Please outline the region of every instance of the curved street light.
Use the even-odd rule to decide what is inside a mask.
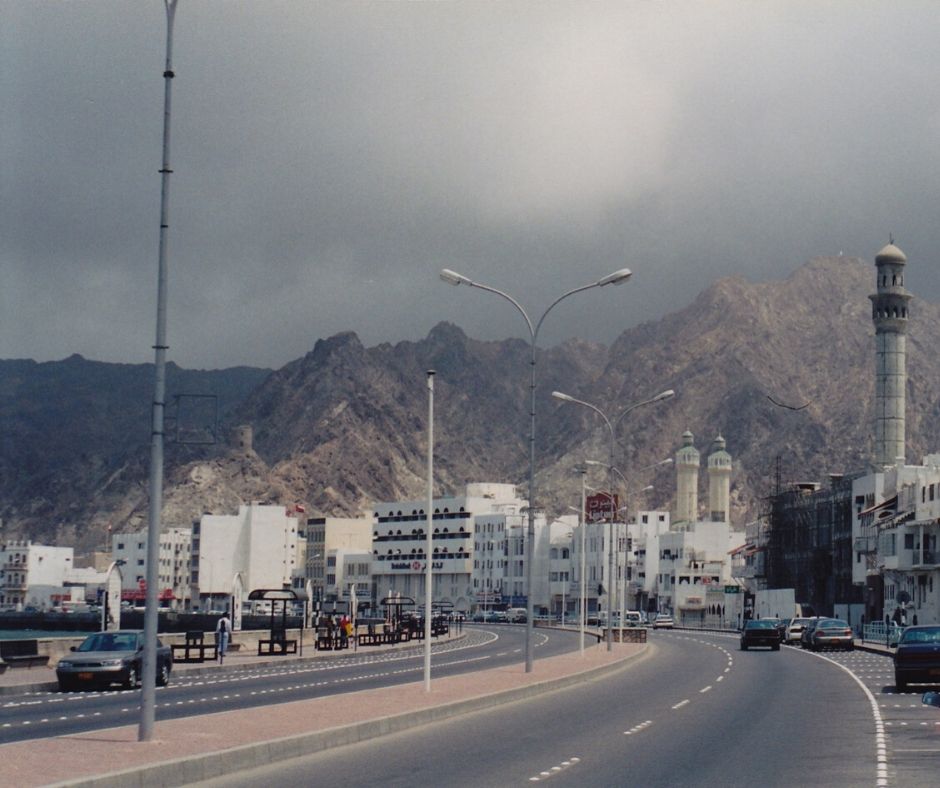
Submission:
[[[649,399],[633,404],[620,413],[613,423],[599,407],[591,403],[581,400],[559,391],[553,391],[552,396],[557,399],[586,407],[592,410],[602,418],[609,432],[610,439],[608,469],[608,489],[613,490],[612,478],[614,465],[615,428],[627,414],[639,407],[672,398],[675,393],[672,389],[668,389]],[[611,513],[608,548],[608,583],[612,586],[614,574],[613,524],[614,514],[613,499],[611,496]],[[607,631],[607,650],[612,651],[612,621],[609,621]],[[608,594],[610,600],[610,592],[610,588]]]
[[[533,649],[532,645],[533,623],[532,587],[535,529],[536,493],[535,480],[535,450],[536,420],[535,397],[536,379],[535,375],[537,338],[544,319],[555,306],[567,297],[591,288],[622,284],[631,277],[632,271],[627,268],[622,268],[594,282],[568,291],[553,301],[534,325],[528,314],[518,301],[508,294],[496,288],[476,282],[450,269],[442,269],[439,276],[443,281],[454,286],[465,285],[492,293],[508,301],[517,309],[524,319],[530,335],[530,423],[528,501],[528,522],[525,545],[527,608],[525,646],[525,673],[531,672],[533,665]]]

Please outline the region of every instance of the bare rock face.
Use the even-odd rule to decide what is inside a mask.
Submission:
[[[720,432],[733,458],[732,519],[739,524],[754,515],[778,478],[822,480],[827,473],[864,470],[871,454],[874,346],[868,294],[874,290],[874,266],[854,258],[813,259],[784,281],[754,284],[737,277],[717,281],[683,310],[626,331],[609,349],[575,339],[537,354],[537,503],[559,514],[580,499],[580,477],[573,468],[585,459],[608,459],[608,431],[590,410],[551,399],[554,388],[596,404],[611,416],[670,387],[676,398],[631,412],[618,426],[615,463],[635,489],[654,483],[655,491],[627,502],[632,506],[669,507],[674,493],[673,468],[643,469],[674,454],[684,430],[692,430],[704,460]],[[163,523],[187,525],[204,512],[231,513],[246,502],[304,503],[308,513],[347,515],[370,509],[372,501],[424,496],[426,492],[427,369],[435,369],[435,479],[438,492],[456,491],[468,481],[509,481],[525,492],[528,468],[529,346],[523,341],[482,342],[468,338],[458,327],[443,322],[422,341],[364,347],[353,332],[318,341],[309,354],[275,371],[243,369],[193,373],[174,368],[167,391],[218,391],[224,421],[223,440],[213,446],[167,445]],[[151,367],[101,364],[74,357],[61,362],[0,361],[0,510],[5,534],[91,547],[101,545],[109,523],[116,531],[146,526]],[[908,339],[908,462],[940,447],[940,362],[932,349],[940,346],[940,308],[914,299]],[[604,472],[593,469],[588,483],[604,487]],[[706,473],[702,465],[700,499],[706,507]]]

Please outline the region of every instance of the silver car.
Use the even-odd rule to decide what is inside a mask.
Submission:
[[[108,632],[100,632],[89,636],[77,647],[72,646],[72,653],[61,659],[55,667],[60,691],[69,691],[87,687],[105,687],[117,683],[128,689],[136,688],[140,681],[144,639],[143,630],[120,630]],[[167,685],[172,667],[172,649],[158,640],[157,645],[157,668],[156,683],[161,686]]]

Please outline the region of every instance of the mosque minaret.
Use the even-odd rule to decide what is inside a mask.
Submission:
[[[726,440],[719,434],[714,443],[714,450],[708,457],[707,462],[709,486],[709,505],[711,521],[729,523],[730,489],[730,480],[732,468],[732,457],[726,450]]]
[[[906,334],[908,319],[908,303],[911,297],[904,287],[905,254],[891,242],[877,254],[875,261],[877,272],[877,292],[870,296],[872,303],[872,317],[875,327],[876,365],[874,431],[875,435],[873,461],[875,468],[882,469],[905,457]]]
[[[700,461],[700,454],[694,446],[694,434],[687,430],[682,436],[683,446],[678,450],[675,460],[677,482],[676,525],[683,523],[690,524],[698,521],[698,476]]]

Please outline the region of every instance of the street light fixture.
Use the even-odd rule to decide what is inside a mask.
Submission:
[[[613,489],[612,478],[614,463],[615,427],[629,413],[639,407],[674,397],[675,392],[670,389],[664,391],[649,399],[633,404],[620,413],[613,423],[599,407],[591,403],[578,399],[559,391],[553,391],[552,396],[557,399],[586,407],[592,410],[602,418],[609,432],[610,439],[608,467],[608,491]],[[614,503],[611,495],[611,512],[608,549],[608,583],[610,587],[607,592],[609,601],[614,574],[613,523],[614,515]],[[612,621],[609,621],[607,631],[607,650],[612,651]],[[612,607],[609,602],[608,607]]]
[[[440,277],[443,281],[454,286],[465,285],[492,293],[508,301],[517,309],[524,319],[530,335],[530,423],[528,501],[528,521],[525,548],[527,604],[525,647],[525,673],[531,672],[533,667],[533,608],[532,589],[535,531],[536,501],[535,472],[535,457],[536,413],[535,405],[536,375],[536,351],[538,335],[544,319],[558,303],[570,296],[588,289],[610,285],[619,285],[627,281],[632,275],[631,269],[622,268],[595,282],[572,289],[555,299],[543,313],[535,324],[518,301],[508,294],[496,288],[476,282],[450,269],[441,269]]]

